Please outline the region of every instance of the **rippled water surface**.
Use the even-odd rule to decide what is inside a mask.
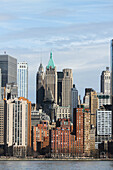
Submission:
[[[36,169],[41,170],[39,169],[43,170],[47,169],[48,170],[75,170],[73,169],[78,170],[97,170],[95,169],[100,170],[113,170],[113,161],[0,161],[0,170],[30,170],[28,169],[38,170]]]

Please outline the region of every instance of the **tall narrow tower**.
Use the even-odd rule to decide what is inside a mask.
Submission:
[[[101,75],[101,91],[102,93],[110,95],[110,82],[111,84],[110,80],[111,82],[110,77],[111,77],[110,74],[109,67],[106,67],[106,71],[103,71]]]
[[[50,54],[50,59],[46,68],[45,79],[45,97],[46,97],[48,89],[50,89],[50,91],[51,91],[54,98],[55,103],[57,103],[57,75],[56,66],[54,64],[52,56],[52,51]]]
[[[73,82],[72,69],[64,69],[63,72],[64,78],[63,76],[62,85],[62,106],[67,106],[67,107],[71,105],[71,88],[73,88]]]
[[[43,64],[40,64],[36,77],[36,101],[37,109],[42,105],[44,98],[44,92],[45,94],[44,85],[44,69],[42,65]]]
[[[28,66],[26,62],[19,62],[18,65],[18,97],[23,97],[27,99],[28,99]]]

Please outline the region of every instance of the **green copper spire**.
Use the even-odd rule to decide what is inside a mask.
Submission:
[[[52,57],[52,52],[50,52],[50,59],[48,63],[47,68],[48,69],[51,67],[53,70],[55,67]]]

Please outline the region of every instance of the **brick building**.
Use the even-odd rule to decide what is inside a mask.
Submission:
[[[37,125],[38,126],[33,126],[32,129],[33,136],[32,134],[33,141],[33,145],[32,143],[33,146],[33,150],[35,151],[38,151],[42,149],[47,147],[48,145],[49,147],[49,122],[47,121],[42,121],[42,123]]]

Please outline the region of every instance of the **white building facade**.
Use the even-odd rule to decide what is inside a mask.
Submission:
[[[19,62],[18,65],[18,97],[23,97],[28,99],[28,64],[25,62]]]
[[[112,137],[112,111],[110,111],[103,109],[98,109],[96,115],[97,113],[96,118],[97,132],[97,141],[95,142],[101,142],[105,140],[110,140]]]

